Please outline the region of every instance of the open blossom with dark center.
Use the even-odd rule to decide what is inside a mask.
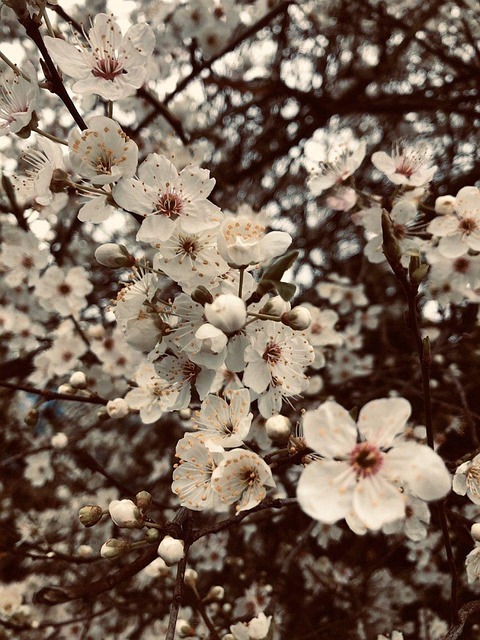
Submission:
[[[60,145],[44,137],[39,137],[37,141],[37,147],[28,147],[22,155],[22,159],[27,166],[23,174],[12,176],[12,183],[22,199],[34,199],[39,205],[49,205],[57,194],[51,191],[52,182],[56,174],[56,170],[63,175],[65,172],[65,163],[63,153]]]
[[[136,170],[138,157],[138,147],[122,130],[117,122],[104,116],[93,116],[88,122],[88,128],[83,131],[72,129],[68,142],[72,167],[79,175],[87,179],[96,185],[105,185],[117,181],[122,177],[132,177]]]
[[[343,518],[351,517],[353,525],[360,523],[367,529],[377,530],[387,523],[404,518],[406,505],[404,497],[405,493],[411,494],[423,500],[438,500],[448,493],[451,485],[450,476],[442,460],[431,448],[417,443],[404,441],[398,437],[404,430],[411,411],[410,403],[402,398],[372,400],[361,409],[356,424],[348,412],[336,402],[326,401],[317,410],[306,412],[303,425],[305,441],[323,459],[316,459],[305,467],[299,480],[297,495],[300,506],[307,514],[320,521],[331,524]]]
[[[365,156],[366,148],[366,143],[362,140],[352,152],[346,147],[335,148],[329,153],[326,161],[320,163],[319,168],[313,172],[307,181],[307,185],[314,196],[319,195],[328,189],[343,182],[355,172],[361,164]]]
[[[259,408],[261,415],[267,418],[280,412],[282,396],[287,397],[298,395],[307,387],[308,380],[303,370],[314,362],[314,350],[302,334],[288,327],[271,321],[267,321],[260,324],[251,337],[251,344],[245,349],[245,360],[247,364],[243,379],[244,384],[260,396],[259,403]]]
[[[41,306],[48,311],[54,311],[64,316],[72,314],[77,315],[80,310],[87,306],[86,296],[92,291],[93,286],[89,279],[87,271],[82,267],[75,267],[68,269],[63,269],[54,265],[47,269],[47,270],[38,281],[35,288],[35,294],[38,298]]]
[[[455,198],[455,212],[433,218],[428,227],[428,231],[435,236],[440,237],[438,248],[441,254],[450,258],[455,258],[466,254],[469,249],[480,252],[480,190],[473,186],[462,187]]]
[[[419,186],[424,185],[432,180],[434,174],[437,168],[432,162],[432,152],[429,146],[421,142],[416,144],[397,143],[394,148],[390,156],[386,153],[382,151],[372,154],[372,162],[377,169],[385,174],[390,181],[397,185]]]
[[[0,77],[0,135],[8,133],[16,133],[25,127],[30,124],[34,110],[37,106],[39,91],[36,74],[32,63],[27,63],[24,68],[29,80],[8,68]]]
[[[130,390],[125,397],[129,408],[140,411],[140,418],[144,424],[150,424],[156,421],[166,412],[170,411],[178,396],[178,391],[171,386],[168,382],[158,376],[155,371],[153,365],[146,363],[141,364],[136,373],[135,378],[137,386]]]
[[[250,411],[250,392],[246,389],[231,391],[228,396],[229,402],[216,395],[208,394],[202,403],[201,410],[197,412],[195,420],[196,426],[205,437],[206,446],[213,451],[219,451],[227,448],[240,447],[248,434],[253,416]]]
[[[194,165],[188,165],[179,174],[173,164],[166,157],[153,153],[141,164],[138,170],[139,179],[124,179],[113,189],[113,196],[118,205],[129,211],[137,213],[145,217],[137,236],[137,240],[156,245],[169,239],[177,228],[188,234],[195,234],[217,227],[221,220],[221,210],[207,199],[216,182],[209,175],[209,171]]]
[[[220,505],[220,498],[212,485],[212,474],[223,457],[223,451],[214,453],[206,447],[204,433],[187,433],[178,443],[176,449],[176,457],[181,460],[173,473],[172,491],[178,496],[181,505],[190,509],[198,511],[209,509],[214,509]]]
[[[224,504],[235,504],[236,513],[252,508],[261,502],[266,496],[267,488],[276,486],[269,466],[254,452],[241,449],[234,449],[225,453],[222,460],[212,475],[212,483],[215,490]]]
[[[74,45],[59,38],[45,37],[45,44],[52,58],[64,73],[75,79],[72,88],[75,93],[96,94],[107,100],[118,100],[132,95],[145,82],[147,62],[153,52],[155,41],[155,36],[151,28],[145,23],[134,25],[123,35],[113,16],[101,13],[95,16],[93,24],[86,37],[87,41],[85,46],[78,39]]]
[[[465,462],[457,468],[453,480],[453,491],[460,495],[466,495],[475,504],[480,505],[480,453],[471,460]]]

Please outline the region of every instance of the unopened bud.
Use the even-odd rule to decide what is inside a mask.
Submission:
[[[97,261],[104,266],[115,269],[123,267],[131,266],[135,263],[135,259],[133,258],[124,245],[119,245],[112,243],[106,243],[97,248],[95,252],[95,257]]]
[[[95,325],[92,325],[88,327],[86,332],[89,338],[96,340],[100,340],[104,338],[105,334],[105,330],[103,326],[99,324]]]
[[[186,420],[184,421],[191,419],[192,414],[192,410],[188,407],[187,408],[179,410],[178,413],[179,416],[181,420]]]
[[[292,328],[293,329],[301,331],[307,329],[310,325],[312,321],[312,317],[310,311],[306,307],[298,306],[293,309],[287,313],[283,314],[281,319],[283,324]]]
[[[106,410],[109,416],[116,419],[125,417],[129,414],[130,410],[128,404],[124,398],[116,398],[116,399],[109,401],[106,406]]]
[[[102,545],[100,553],[102,557],[108,559],[112,559],[118,557],[122,555],[128,551],[130,547],[130,543],[128,541],[114,538],[108,540]]]
[[[75,391],[73,387],[69,384],[62,384],[57,388],[57,392],[61,394],[71,395],[75,395]]]
[[[389,262],[394,264],[399,263],[402,256],[402,251],[399,243],[395,235],[393,223],[387,211],[383,210],[381,219],[382,225],[383,241],[382,246],[384,254]]]
[[[278,414],[267,419],[265,424],[267,435],[273,442],[283,442],[287,441],[291,433],[291,422],[288,417]]]
[[[152,500],[152,495],[148,492],[144,490],[136,494],[136,504],[139,509],[143,511],[146,511],[150,505]]]
[[[149,543],[154,543],[158,541],[160,537],[160,532],[156,529],[152,527],[146,530],[145,535],[145,540]]]
[[[471,535],[473,539],[477,542],[480,542],[480,523],[474,523],[471,527]]]
[[[457,205],[456,198],[450,195],[442,196],[436,199],[434,208],[436,213],[440,215],[445,215],[452,214],[455,210]]]
[[[182,638],[193,637],[196,635],[194,629],[189,622],[183,619],[177,620],[175,628],[176,634]]]
[[[166,535],[158,546],[158,554],[165,562],[167,566],[171,566],[179,562],[184,557],[184,544],[183,540],[173,538],[172,536]]]
[[[37,425],[39,417],[39,411],[36,409],[31,409],[27,414],[24,419],[25,424],[28,426],[33,427]]]
[[[191,568],[187,568],[185,572],[184,581],[186,585],[192,587],[192,588],[197,585],[196,584],[198,579],[198,572]]]
[[[103,514],[103,510],[100,506],[96,505],[87,505],[79,509],[78,517],[80,521],[85,527],[89,527],[93,526],[99,522]]]
[[[219,585],[216,585],[211,587],[204,599],[204,601],[219,601],[223,599],[225,594],[225,591],[223,587]]]
[[[92,556],[93,554],[93,550],[91,546],[89,545],[80,545],[77,550],[77,554],[82,558],[87,558]]]
[[[270,298],[266,303],[260,310],[259,313],[264,314],[280,317],[285,313],[288,313],[291,309],[291,302],[285,301],[282,297],[277,295]]]
[[[109,512],[113,521],[118,527],[131,529],[136,528],[141,528],[143,525],[143,519],[138,508],[132,500],[126,499],[121,500],[113,500],[109,506]]]
[[[73,388],[78,389],[87,389],[87,380],[85,374],[81,371],[76,371],[70,376],[69,383]]]
[[[245,325],[247,317],[247,312],[245,302],[240,298],[232,294],[221,294],[210,304],[205,304],[205,315],[208,322],[227,334],[233,333],[243,328]]]
[[[68,437],[65,433],[61,432],[54,434],[51,438],[50,442],[52,447],[55,449],[61,449],[65,448],[68,444]]]
[[[200,285],[192,292],[191,297],[193,301],[203,306],[207,303],[211,304],[213,301],[213,297],[211,293],[204,286]]]

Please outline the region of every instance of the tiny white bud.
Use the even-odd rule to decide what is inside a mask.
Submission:
[[[198,578],[198,573],[194,569],[188,568],[187,568],[185,572],[184,581],[188,586],[192,587],[196,585]]]
[[[78,389],[83,389],[87,388],[87,380],[85,374],[81,371],[76,371],[70,376],[69,383],[73,388]]]
[[[130,266],[135,263],[135,259],[131,256],[125,246],[112,243],[107,243],[98,247],[95,252],[95,257],[97,261],[104,266],[115,269]]]
[[[128,405],[124,398],[116,398],[108,402],[106,406],[106,410],[108,414],[111,418],[121,418],[125,417],[129,414],[130,410]]]
[[[172,536],[166,535],[158,546],[158,554],[165,562],[167,566],[171,566],[179,562],[184,557],[184,544],[183,540],[173,538]]]
[[[210,588],[206,596],[205,595],[205,600],[210,601],[219,601],[223,599],[225,594],[225,591],[223,587],[219,585],[215,585]]]
[[[65,448],[68,444],[68,437],[65,433],[61,432],[59,432],[52,436],[50,441],[51,445],[54,449],[61,449]]]
[[[216,298],[212,304],[205,304],[205,315],[209,323],[228,334],[233,333],[243,328],[246,322],[247,316],[247,312],[245,302],[240,298],[232,294],[222,294]]]
[[[77,553],[80,557],[85,558],[91,557],[93,554],[93,548],[89,545],[80,545],[77,550]]]
[[[312,321],[312,317],[310,311],[306,307],[298,306],[290,311],[282,315],[282,323],[296,330],[303,330],[307,329],[310,325]]]
[[[270,439],[274,441],[284,441],[288,439],[290,435],[291,431],[291,422],[289,418],[285,416],[278,414],[267,419],[265,425],[267,434]]]
[[[183,619],[178,619],[176,623],[175,630],[178,635],[183,638],[189,637],[193,637],[195,635],[195,631],[189,622]]]
[[[75,394],[75,390],[73,388],[70,384],[61,384],[57,389],[57,393],[71,395]]]
[[[109,513],[114,523],[119,527],[130,528],[130,529],[143,527],[143,519],[138,508],[132,500],[126,499],[121,500],[113,500],[109,505]]]
[[[145,569],[144,572],[151,577],[166,577],[169,573],[169,569],[165,563],[162,558],[158,557],[150,563]]]
[[[101,549],[100,554],[103,558],[110,559],[115,558],[121,555],[126,552],[130,547],[130,543],[127,541],[114,538],[108,540],[102,545]]]
[[[477,542],[480,542],[480,523],[474,523],[471,527],[471,535],[473,539]]]
[[[291,309],[291,302],[285,301],[282,297],[277,295],[270,298],[262,308],[259,313],[266,314],[281,317],[284,313],[288,313]]]
[[[179,410],[178,413],[179,416],[181,420],[188,420],[191,418],[192,414],[192,410],[188,407],[187,408]]]
[[[455,211],[457,205],[456,198],[450,195],[442,196],[436,199],[434,208],[436,213],[440,215],[444,215],[451,214]]]

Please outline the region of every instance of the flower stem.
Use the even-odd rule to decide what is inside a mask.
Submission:
[[[39,127],[35,127],[31,129],[38,134],[55,142],[63,145],[68,146],[68,143],[53,135],[38,128]]]

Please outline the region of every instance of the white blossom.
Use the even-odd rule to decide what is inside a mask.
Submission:
[[[99,95],[106,100],[118,100],[134,94],[137,89],[142,86],[146,76],[146,65],[155,45],[155,35],[147,23],[141,23],[130,27],[123,36],[120,28],[111,15],[101,13],[96,15],[87,36],[87,46],[77,40],[75,46],[60,38],[44,37],[45,43],[50,55],[63,72],[75,80],[72,86],[73,92]]]
[[[307,445],[323,457],[308,464],[303,471],[297,489],[297,496],[302,509],[317,520],[331,524],[343,518],[349,519],[350,514],[366,528],[375,530],[392,521],[404,518],[405,512],[404,490],[423,500],[438,500],[449,492],[451,483],[449,474],[441,458],[429,447],[412,442],[403,441],[395,437],[403,432],[411,411],[409,402],[401,397],[370,401],[361,410],[356,424],[347,411],[335,402],[327,401],[316,410],[306,412],[303,423],[304,435]]]

